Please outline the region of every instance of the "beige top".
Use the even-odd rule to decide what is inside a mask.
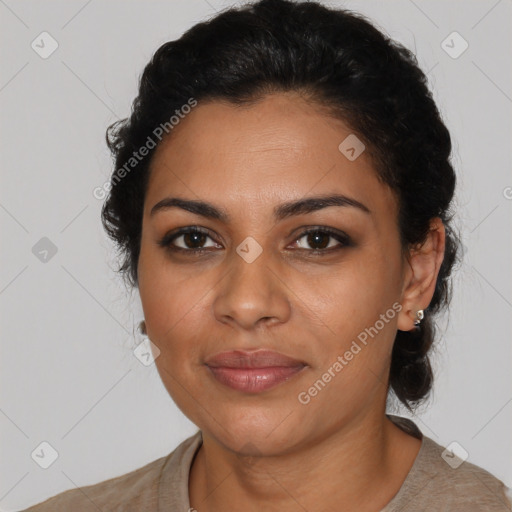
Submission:
[[[450,452],[441,457],[445,449],[431,439],[423,435],[412,420],[396,416],[388,415],[391,420],[406,432],[422,440],[421,447],[412,467],[398,492],[381,512],[415,512],[428,511],[499,512],[512,511],[510,491],[502,482],[483,469],[468,462],[454,459]],[[68,512],[72,511],[89,512],[133,512],[137,511],[172,512],[188,512],[190,507],[188,491],[189,470],[194,457],[202,442],[201,430],[185,440],[171,453],[127,474],[92,485],[65,491],[41,503],[19,512]]]

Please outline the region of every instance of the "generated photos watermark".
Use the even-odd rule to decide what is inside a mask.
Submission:
[[[298,400],[301,404],[306,405],[324,389],[328,383],[340,373],[368,343],[368,336],[372,338],[382,330],[386,324],[396,316],[396,314],[402,310],[402,305],[396,301],[385,313],[381,314],[379,319],[371,326],[366,328],[358,334],[357,339],[360,344],[354,339],[349,349],[345,351],[343,355],[338,355],[338,357],[322,375],[307,391],[303,391],[298,394]]]
[[[147,138],[144,144],[138,150],[133,152],[132,155],[125,164],[114,172],[109,180],[105,181],[103,185],[94,188],[92,193],[95,198],[99,200],[104,200],[111,188],[116,185],[148,155],[152,149],[154,149],[164,136],[170,133],[180,122],[185,116],[191,112],[193,107],[197,106],[197,100],[192,97],[179,108],[181,109],[176,109],[174,114],[165,122],[157,126]]]

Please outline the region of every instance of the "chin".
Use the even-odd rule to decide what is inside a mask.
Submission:
[[[264,454],[269,455],[277,454],[300,441],[300,432],[297,428],[297,416],[292,413],[285,407],[280,407],[269,411],[268,405],[260,407],[239,407],[234,410],[226,409],[218,410],[215,420],[202,414],[201,423],[198,427],[233,452],[250,455]]]

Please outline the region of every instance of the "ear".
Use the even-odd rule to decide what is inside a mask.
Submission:
[[[427,308],[433,296],[439,271],[444,258],[445,244],[445,229],[441,219],[437,217],[430,220],[430,228],[426,240],[421,246],[411,249],[407,257],[401,301],[402,307],[398,317],[397,328],[403,331],[409,331],[415,328],[414,321],[418,310]]]

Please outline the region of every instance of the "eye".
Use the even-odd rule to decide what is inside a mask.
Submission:
[[[161,246],[173,251],[180,251],[192,253],[206,252],[208,248],[219,246],[215,242],[209,246],[204,246],[206,239],[209,239],[213,241],[208,232],[193,226],[189,227],[183,228],[176,232],[165,235],[158,243]]]
[[[337,250],[347,246],[351,246],[352,244],[350,237],[344,233],[333,229],[314,227],[303,232],[298,239],[294,242],[299,245],[299,249],[314,253],[331,252],[331,250]],[[303,247],[299,242],[304,238]],[[312,250],[305,246],[306,244],[313,248]]]
[[[197,254],[209,252],[213,249],[223,248],[222,246],[216,243],[207,231],[195,226],[189,226],[167,234],[162,239],[158,241],[158,245],[171,251],[192,254]],[[327,228],[314,227],[302,232],[300,236],[296,239],[294,243],[298,249],[315,255],[319,255],[354,245],[349,236],[340,231]],[[210,245],[204,245],[208,239],[212,240]],[[304,238],[304,242],[299,242]],[[312,249],[304,245],[309,245]]]

